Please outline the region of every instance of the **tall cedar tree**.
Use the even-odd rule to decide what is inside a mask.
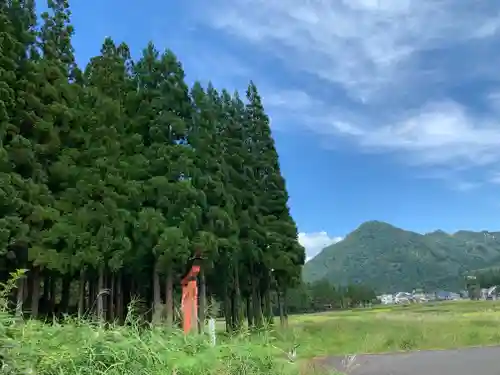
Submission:
[[[200,288],[199,321],[203,325],[205,318],[205,314],[209,308],[207,302],[206,275],[217,277],[213,272],[218,260],[218,253],[219,247],[224,248],[237,230],[233,222],[231,201],[226,191],[224,178],[225,166],[223,158],[223,144],[219,129],[220,107],[216,91],[210,84],[206,93],[200,83],[196,82],[191,91],[191,95],[193,102],[193,114],[188,141],[190,146],[194,148],[196,156],[195,161],[197,174],[193,176],[193,182],[196,188],[204,194],[201,203],[202,214],[201,229],[194,244],[195,248],[200,250],[203,258],[203,266],[200,272]],[[221,294],[220,284],[218,284],[209,292]]]
[[[297,228],[290,214],[288,206],[288,197],[284,179],[281,174],[277,153],[271,133],[269,119],[264,110],[260,96],[255,85],[251,82],[246,93],[248,102],[247,109],[248,121],[255,134],[253,149],[256,165],[256,178],[258,186],[258,194],[257,203],[264,230],[263,252],[258,273],[260,277],[260,292],[264,298],[265,315],[270,322],[272,318],[271,296],[270,292],[273,272],[278,276],[278,293],[284,294],[294,281],[293,275],[299,274],[305,260],[305,251],[297,242]],[[288,275],[288,279],[281,276]],[[280,314],[282,321],[284,317]]]
[[[2,2],[0,6],[0,37],[2,41],[0,52],[0,185],[0,253],[2,260],[1,278],[6,279],[9,275],[9,271],[26,266],[27,256],[27,251],[16,252],[15,244],[27,244],[29,227],[25,221],[27,181],[20,173],[24,165],[30,166],[33,159],[31,148],[28,140],[19,135],[20,131],[18,121],[19,104],[17,99],[24,84],[23,73],[28,73],[24,67],[28,64],[26,53],[27,49],[34,44],[35,33],[30,29],[29,21],[25,26],[22,21],[28,21],[30,16],[29,11],[22,2]]]
[[[148,178],[144,184],[144,199],[143,208],[139,213],[139,233],[135,233],[138,244],[150,253],[152,269],[154,317],[161,318],[161,306],[160,275],[165,275],[166,307],[168,320],[173,314],[173,276],[188,259],[192,251],[191,245],[200,227],[202,210],[198,203],[203,200],[203,194],[193,186],[192,178],[196,173],[194,160],[195,150],[187,144],[187,132],[192,110],[188,88],[184,81],[184,73],[173,52],[167,51],[160,55],[151,42],[143,53],[142,57],[135,66],[135,77],[138,89],[137,102],[137,125],[144,141],[146,157],[148,161]]]
[[[86,182],[78,185],[88,201],[81,206],[81,216],[85,221],[82,226],[89,235],[91,252],[81,251],[86,268],[82,268],[85,272],[85,276],[80,276],[82,280],[88,281],[92,297],[96,299],[97,314],[101,319],[118,317],[123,320],[123,293],[114,293],[122,288],[121,271],[132,246],[128,233],[134,222],[131,211],[131,201],[127,175],[127,155],[124,149],[128,119],[125,107],[128,90],[132,90],[127,64],[129,59],[127,45],[117,45],[109,38],[104,41],[100,55],[92,58],[85,72],[85,104],[88,109],[86,121],[87,139],[88,147],[81,152],[81,169]],[[86,256],[93,254],[91,259]],[[80,308],[84,305],[81,301]]]
[[[39,32],[38,45],[41,55],[38,64],[41,73],[39,77],[39,97],[42,105],[40,119],[36,126],[43,132],[39,137],[44,140],[44,146],[39,149],[39,159],[44,171],[44,182],[48,185],[53,201],[43,209],[44,216],[40,217],[38,225],[43,235],[43,246],[39,247],[31,246],[30,257],[38,266],[33,274],[32,301],[32,315],[36,317],[38,297],[40,289],[40,273],[43,277],[43,295],[41,301],[44,314],[68,311],[70,300],[72,257],[67,251],[68,230],[60,225],[62,216],[68,208],[59,204],[61,195],[67,184],[67,172],[73,165],[60,164],[61,160],[68,161],[64,147],[70,143],[73,125],[76,124],[76,106],[79,86],[71,82],[78,71],[76,67],[71,40],[73,33],[68,2],[64,0],[48,1],[49,12],[42,13],[43,22]],[[59,299],[58,284],[62,284]]]

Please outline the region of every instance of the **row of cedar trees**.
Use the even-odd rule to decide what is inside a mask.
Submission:
[[[126,44],[116,44],[109,38],[104,41],[100,55],[93,58],[82,72],[77,66],[73,54],[69,6],[66,0],[52,0],[38,25],[34,0],[1,0],[0,8],[0,220],[1,279],[5,281],[15,269],[27,269],[11,299],[18,312],[37,317],[61,313],[83,314],[91,310],[101,319],[124,319],[130,299],[138,296],[151,311],[150,318],[172,323],[179,279],[195,251],[200,250],[204,259],[200,281],[200,320],[204,318],[208,296],[221,302],[229,330],[239,327],[246,317],[250,325],[259,326],[272,315],[272,295],[278,297],[282,319],[286,320],[284,302],[287,290],[300,280],[305,254],[297,239],[297,228],[287,205],[288,198],[267,116],[255,85],[250,82],[244,98],[195,83],[190,89],[185,81],[182,66],[171,51],[160,53],[149,43],[138,60],[133,60]]]

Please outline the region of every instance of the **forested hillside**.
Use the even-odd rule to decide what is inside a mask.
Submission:
[[[210,295],[221,301],[229,329],[241,325],[245,310],[250,324],[259,325],[271,315],[271,292],[278,291],[279,298],[300,279],[305,254],[297,239],[297,228],[287,206],[288,198],[267,116],[256,86],[250,82],[245,97],[195,83],[191,88],[185,83],[183,68],[172,51],[157,51],[153,44],[146,45],[139,60],[132,60],[126,42],[118,43],[109,38],[104,41],[100,55],[93,57],[86,67],[77,67],[73,53],[69,5],[66,0],[49,0],[50,13],[44,13],[37,24],[34,0],[14,0],[0,3],[0,222],[1,281],[5,281],[15,269],[27,269],[26,276],[20,279],[13,300],[18,312],[36,316],[68,312],[82,314],[92,310],[101,319],[124,319],[130,299],[140,298],[150,318],[172,320],[174,316],[174,295],[186,264],[197,250],[203,257],[200,293],[200,313],[204,312]]]
[[[307,282],[325,279],[335,284],[362,283],[376,288],[378,292],[387,292],[410,291],[415,288],[424,288],[428,290],[445,289],[457,290],[465,288],[464,276],[467,272],[494,265],[500,265],[500,232],[482,232],[460,231],[453,234],[437,231],[423,235],[398,228],[383,222],[371,221],[363,224],[340,242],[326,248],[317,256],[304,266],[304,277]]]

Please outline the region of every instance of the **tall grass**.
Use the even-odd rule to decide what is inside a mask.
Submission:
[[[294,339],[300,344],[299,353],[302,358],[311,358],[317,356],[347,355],[352,354],[396,352],[407,351],[441,349],[453,349],[477,346],[500,345],[500,301],[466,301],[462,302],[450,302],[419,304],[408,306],[387,306],[379,308],[305,315],[291,317],[289,329],[283,332],[277,332],[277,342],[289,342]]]
[[[181,375],[195,374],[240,375],[294,374],[299,372],[298,367],[287,363],[280,352],[274,346],[270,335],[266,333],[250,335],[242,333],[222,339],[216,346],[212,346],[208,337],[203,335],[195,335],[185,336],[181,331],[152,326],[145,328],[137,323],[132,314],[128,317],[126,326],[114,325],[104,326],[88,320],[66,319],[61,323],[48,324],[35,320],[27,320],[17,319],[7,312],[5,298],[10,289],[16,285],[12,282],[3,286],[0,298],[0,358],[2,362],[1,374],[73,375],[93,375],[97,374],[122,375],[154,375],[158,374]]]

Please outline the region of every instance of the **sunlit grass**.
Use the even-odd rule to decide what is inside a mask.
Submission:
[[[180,331],[163,327],[144,326],[130,315],[125,326],[96,324],[96,322],[72,319],[68,318],[62,323],[47,324],[34,320],[17,319],[6,312],[5,297],[6,291],[14,285],[11,283],[0,297],[0,373],[8,375],[30,374],[35,375],[161,375],[277,375],[300,374],[304,368],[294,363],[290,363],[287,357],[268,330],[251,333],[243,331],[229,337],[221,335],[216,346],[212,346],[207,335],[185,335]],[[308,370],[306,375],[314,375]]]
[[[495,301],[462,301],[458,302],[428,303],[405,306],[383,307],[337,312],[303,315],[290,317],[290,327],[288,331],[276,332],[281,342],[296,341],[300,343],[300,354],[305,357],[367,353],[377,353],[429,349],[443,349],[500,344],[500,303]]]
[[[105,327],[90,321],[68,319],[62,323],[49,325],[36,321],[24,321],[14,318],[5,312],[5,307],[0,302],[0,357],[4,362],[2,374],[73,375],[134,375],[138,374],[201,375],[274,375],[297,374],[312,375],[318,370],[311,367],[308,360],[315,357],[367,353],[378,353],[427,349],[441,349],[500,344],[500,303],[491,301],[470,301],[449,303],[433,303],[405,306],[384,306],[375,308],[290,316],[288,329],[279,328],[279,323],[256,332],[243,331],[231,336],[223,334],[223,321],[218,322],[219,333],[216,347],[212,346],[206,335],[183,335],[179,330],[168,330],[164,326],[156,327],[140,325],[131,315],[126,326],[110,325]],[[290,363],[286,352],[298,343],[297,362]]]
[[[276,338],[274,345],[284,350],[295,344],[299,344],[298,355],[300,359],[309,359],[315,357],[367,353],[381,353],[403,351],[434,349],[446,349],[500,344],[500,301],[458,301],[456,302],[438,302],[434,303],[390,306],[380,306],[370,309],[357,309],[290,316],[288,329],[280,329],[277,317],[271,335]],[[223,321],[219,327],[223,330]]]
[[[5,374],[35,373],[40,375],[85,374],[133,375],[140,374],[221,374],[226,375],[239,374],[291,374],[298,373],[298,368],[287,362],[286,358],[273,342],[272,337],[264,333],[253,335],[241,333],[228,338],[221,339],[215,347],[211,346],[207,337],[203,335],[184,336],[180,331],[152,327],[148,328],[140,327],[131,321],[128,326],[111,326],[105,328],[99,325],[88,322],[69,320],[61,324],[48,325],[37,321],[18,322],[3,311],[0,315],[0,353],[5,361],[3,370]]]

